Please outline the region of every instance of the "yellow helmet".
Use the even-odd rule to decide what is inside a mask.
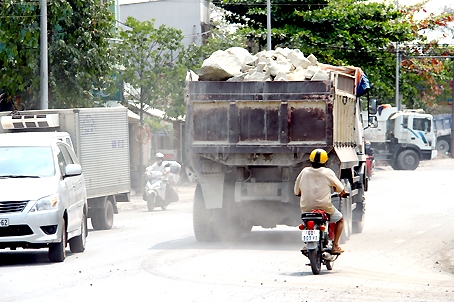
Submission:
[[[309,158],[311,162],[316,163],[324,164],[325,163],[328,161],[328,155],[326,151],[322,149],[314,149],[311,153]]]

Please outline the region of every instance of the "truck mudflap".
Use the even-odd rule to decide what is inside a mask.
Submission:
[[[334,146],[334,149],[340,161],[340,168],[342,169],[346,169],[358,166],[359,160],[353,145],[349,146]]]

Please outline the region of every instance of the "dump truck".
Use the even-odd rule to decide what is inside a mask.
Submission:
[[[94,229],[109,229],[113,226],[114,214],[118,214],[117,201],[129,201],[131,188],[130,179],[130,163],[128,117],[128,110],[124,107],[116,107],[112,108],[91,108],[69,109],[33,110],[26,111],[0,112],[1,124],[0,133],[17,132],[38,132],[49,131],[61,133],[60,139],[72,146],[80,162],[84,176],[87,194],[88,208],[88,214]]]
[[[343,183],[351,197],[336,200],[335,205],[343,214],[345,221],[341,241],[347,240],[352,233],[360,233],[363,228],[366,206],[365,193],[367,186],[363,132],[364,127],[361,112],[361,98],[356,96],[357,78],[354,74],[332,71],[328,80],[304,81],[201,81],[188,74],[185,96],[186,100],[186,149],[191,177],[197,182],[195,191],[193,209],[193,227],[197,241],[230,240],[251,231],[254,226],[273,228],[278,225],[297,226],[301,223],[300,201],[293,191],[296,178],[303,168],[310,165],[309,156],[312,150],[319,148],[326,150],[330,156],[326,166],[333,170]]]
[[[440,114],[434,115],[434,125],[435,131],[437,138],[437,150],[442,154],[446,154],[451,151],[452,133],[452,114]]]

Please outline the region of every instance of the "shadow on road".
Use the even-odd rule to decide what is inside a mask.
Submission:
[[[183,250],[188,249],[221,249],[244,250],[275,250],[290,251],[294,250],[298,251],[302,248],[301,236],[301,232],[296,230],[280,231],[282,230],[265,230],[259,229],[243,235],[235,241],[229,241],[197,242],[195,237],[189,237],[177,240],[168,241],[157,244],[149,248],[152,250],[174,250],[179,249]]]
[[[48,249],[19,249],[15,251],[7,250],[0,250],[0,267],[5,266],[21,266],[28,265],[26,266],[35,265],[49,265],[54,263],[49,261],[48,256]],[[65,253],[67,258],[73,255],[68,249]]]

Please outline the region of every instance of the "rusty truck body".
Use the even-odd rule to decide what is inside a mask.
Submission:
[[[303,168],[310,165],[309,154],[314,148],[324,148],[329,154],[328,167],[334,170],[351,194],[349,198],[338,200],[336,206],[344,215],[344,233],[341,240],[345,241],[351,233],[362,231],[365,212],[365,193],[367,186],[360,100],[355,94],[355,76],[332,71],[328,81],[297,81],[234,82],[196,81],[188,80],[186,90],[186,150],[190,168],[197,182],[194,199],[193,221],[195,236],[198,241],[208,241],[220,239],[233,239],[257,226],[272,228],[278,225],[299,226],[301,213],[299,199],[293,192],[295,179]]]

